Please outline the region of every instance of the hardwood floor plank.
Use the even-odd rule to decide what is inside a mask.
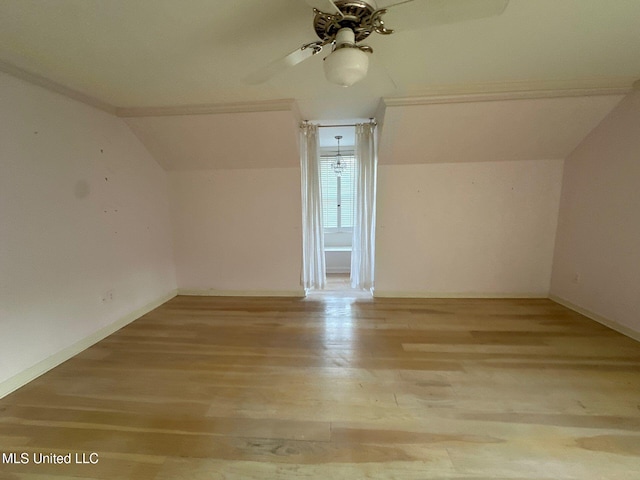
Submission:
[[[99,453],[98,464],[0,464],[0,479],[260,479],[264,478],[534,480],[627,480],[640,478],[640,344],[551,301],[540,299],[371,299],[356,295],[337,297],[326,294],[307,298],[177,297],[0,401],[0,453],[38,454]]]
[[[169,459],[156,480],[223,480],[232,479],[255,480],[271,479],[288,480],[311,479],[351,480],[356,479],[383,480],[395,478],[405,480],[424,480],[430,478],[441,480],[450,480],[459,476],[452,477],[446,474],[451,471],[451,463],[445,451],[433,453],[430,460],[411,462],[394,461],[386,463],[386,468],[375,462],[355,464],[349,463],[317,465],[297,464],[283,464],[272,462],[262,462],[203,460],[192,461],[175,458]],[[486,477],[483,479],[477,478],[473,480],[490,480]],[[521,480],[501,478],[496,480]]]
[[[177,417],[170,417],[166,415],[134,413],[94,411],[52,408],[11,406],[4,411],[0,421],[0,425],[10,425],[58,426],[64,428],[79,428],[91,430],[113,430],[137,432],[152,432],[172,434],[195,435],[242,436],[294,440],[329,441],[331,435],[329,422],[291,421],[206,416],[208,417],[181,415]]]

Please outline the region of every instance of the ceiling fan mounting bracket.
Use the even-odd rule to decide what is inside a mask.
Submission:
[[[359,42],[365,39],[374,31],[380,33],[376,27],[381,24],[384,28],[384,23],[380,20],[380,16],[387,11],[383,9],[377,11],[371,4],[364,0],[335,0],[334,2],[341,12],[342,16],[324,13],[314,8],[315,15],[313,25],[317,36],[323,41],[332,42],[341,28],[349,28],[353,30],[355,34],[355,41]]]
[[[387,13],[387,9],[383,9],[385,8],[374,11],[369,18],[369,23],[373,28],[374,31],[379,34],[386,35],[392,34],[395,31],[392,29],[387,29],[382,18],[383,15]]]

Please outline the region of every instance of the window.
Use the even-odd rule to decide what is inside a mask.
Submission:
[[[343,154],[341,163],[345,164],[345,169],[339,178],[333,170],[332,165],[335,161],[335,155],[324,155],[320,157],[323,218],[324,227],[325,231],[332,231],[349,230],[353,228],[355,184],[355,158],[353,154]]]

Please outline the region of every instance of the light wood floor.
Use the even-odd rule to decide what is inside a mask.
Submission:
[[[335,299],[340,298],[345,299],[349,299],[353,301],[372,299],[372,294],[368,291],[350,288],[350,274],[346,273],[334,273],[326,275],[326,284],[324,289],[320,290],[310,290],[307,297],[311,300]]]
[[[303,299],[178,297],[0,401],[0,453],[99,453],[97,465],[0,464],[0,479],[331,479],[472,479],[625,480],[640,479],[640,344],[547,300],[412,300],[333,298],[327,296]]]

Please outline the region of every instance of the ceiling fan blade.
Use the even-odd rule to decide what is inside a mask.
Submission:
[[[253,85],[261,84],[265,82],[282,71],[288,68],[298,64],[311,57],[318,52],[313,48],[306,45],[298,49],[279,59],[274,61],[245,77],[244,82]]]
[[[342,16],[342,13],[332,0],[304,0],[307,4],[316,9],[324,13],[334,14]]]
[[[397,31],[403,31],[419,29],[429,26],[436,26],[501,15],[507,7],[509,0],[410,0],[398,1],[391,0],[389,1],[379,1],[379,7],[389,9],[383,18],[387,28]]]

